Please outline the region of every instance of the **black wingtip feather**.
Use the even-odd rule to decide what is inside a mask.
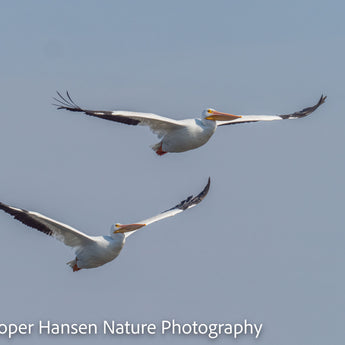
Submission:
[[[197,196],[193,197],[193,195],[190,196],[175,206],[166,211],[169,211],[174,209],[178,209],[185,210],[199,203],[205,198],[208,193],[210,186],[210,176],[206,185],[204,188]]]
[[[58,110],[62,109],[67,110],[73,112],[82,112],[88,115],[108,120],[125,124],[130,125],[138,125],[140,122],[140,120],[135,119],[121,115],[114,115],[112,111],[106,111],[100,110],[102,111],[84,109],[77,105],[73,100],[67,90],[65,98],[59,91],[55,91],[60,98],[52,97],[58,104],[53,104]]]
[[[66,97],[65,97],[58,91],[56,91],[56,92],[59,97],[60,98],[53,97],[53,99],[59,104],[54,104],[52,105],[59,107],[56,109],[63,109],[71,111],[83,112],[84,110],[77,105],[72,99],[68,91],[66,91]]]
[[[319,100],[314,106],[308,107],[305,108],[300,111],[295,112],[295,113],[283,115],[277,115],[279,116],[283,119],[296,118],[300,118],[305,117],[312,113],[313,112],[324,103],[327,97],[322,94]]]
[[[15,209],[1,202],[0,203],[0,209],[11,215],[17,220],[28,226],[36,229],[50,236],[52,235],[52,232],[47,226],[33,218],[30,214],[30,212],[24,209]]]

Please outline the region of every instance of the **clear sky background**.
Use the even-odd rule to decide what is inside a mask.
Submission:
[[[111,224],[133,222],[156,214],[174,205],[190,194],[200,192],[210,175],[212,183],[209,195],[199,206],[177,216],[154,224],[130,237],[119,257],[101,268],[73,273],[64,263],[74,258],[73,251],[58,242],[25,226],[4,213],[0,213],[1,322],[101,322],[105,320],[152,322],[173,318],[180,322],[242,322],[244,318],[265,325],[259,341],[245,336],[235,342],[239,344],[339,344],[344,338],[344,261],[344,165],[345,89],[344,75],[345,45],[344,4],[340,1],[151,1],[84,1],[55,1],[3,2],[0,13],[1,62],[0,67],[1,116],[0,137],[1,155],[0,200],[15,206],[37,211],[91,234],[108,234]],[[81,106],[96,109],[120,109],[152,112],[177,119],[199,116],[206,106],[236,114],[277,114],[292,112],[314,104],[323,92],[328,101],[309,117],[300,120],[247,124],[219,128],[206,146],[189,152],[158,157],[148,146],[159,141],[147,128],[122,125],[56,109],[51,105],[55,90],[67,90]],[[10,344],[95,344],[112,344],[117,341],[126,344],[207,344],[211,341],[201,336],[55,337],[31,335],[15,337]],[[231,343],[233,338],[219,337],[217,344]]]

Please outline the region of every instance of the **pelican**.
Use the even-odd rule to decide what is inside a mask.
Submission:
[[[210,108],[203,111],[201,118],[193,119],[176,120],[149,113],[144,113],[118,110],[114,111],[92,110],[84,109],[78,106],[71,98],[67,90],[65,98],[57,91],[58,97],[53,99],[59,103],[53,104],[59,108],[75,112],[82,112],[88,115],[129,125],[141,125],[148,126],[161,140],[156,144],[152,145],[152,149],[160,156],[170,152],[183,152],[197,148],[205,144],[215,132],[216,128],[220,126],[262,121],[266,121],[292,119],[296,119],[304,117],[315,111],[319,106],[325,102],[326,96],[321,95],[320,99],[315,105],[290,114],[280,115],[236,115],[220,112]]]
[[[210,177],[208,182],[202,191],[196,196],[190,196],[175,206],[153,217],[131,224],[123,224],[117,223],[111,226],[110,236],[90,236],[70,226],[47,217],[39,213],[17,208],[0,202],[0,209],[11,215],[16,219],[28,226],[54,237],[75,250],[75,259],[67,263],[73,270],[73,272],[88,268],[93,268],[101,266],[113,260],[118,256],[122,249],[128,236],[129,236],[141,228],[158,221],[177,214],[195,206],[203,200],[207,194],[210,186]]]

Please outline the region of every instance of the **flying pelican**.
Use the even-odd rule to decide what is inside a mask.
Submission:
[[[218,126],[252,122],[277,120],[294,119],[305,117],[314,111],[325,102],[326,96],[321,95],[320,99],[314,106],[308,107],[294,113],[282,115],[236,115],[220,112],[210,108],[203,111],[202,118],[192,119],[176,120],[149,113],[145,113],[126,111],[115,111],[89,110],[79,107],[71,98],[67,90],[65,98],[57,91],[59,98],[53,98],[59,104],[53,104],[59,108],[75,112],[82,112],[88,115],[129,125],[145,125],[150,127],[151,131],[157,135],[161,141],[151,147],[159,155],[163,155],[169,152],[182,152],[198,148],[206,143],[214,133]]]
[[[101,266],[115,259],[119,254],[125,244],[126,238],[141,228],[155,222],[175,215],[188,209],[193,207],[202,201],[208,193],[210,185],[210,177],[208,182],[202,191],[196,196],[190,196],[175,206],[153,217],[131,224],[122,224],[118,223],[111,226],[110,236],[90,236],[67,225],[47,217],[39,213],[13,207],[0,202],[0,208],[11,215],[16,219],[28,226],[36,229],[59,240],[68,246],[74,248],[76,256],[75,259],[67,263],[72,268],[74,272],[84,268],[93,268]]]

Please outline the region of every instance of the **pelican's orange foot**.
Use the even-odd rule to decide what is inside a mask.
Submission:
[[[73,272],[81,270],[82,269],[77,266],[77,262],[73,267]]]
[[[156,151],[156,153],[160,156],[161,156],[167,153],[168,152],[163,151],[162,148],[162,142],[159,147]]]

